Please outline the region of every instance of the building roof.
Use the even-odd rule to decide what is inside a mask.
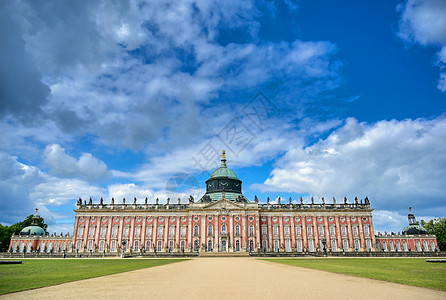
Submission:
[[[418,224],[412,224],[410,225],[405,227],[402,231],[403,234],[412,234],[421,235],[428,234],[428,231],[423,227]]]
[[[24,228],[20,231],[20,235],[35,235],[42,236],[46,235],[45,231],[40,227],[39,226],[31,225]]]
[[[239,180],[235,172],[227,167],[226,162],[225,150],[223,150],[221,162],[222,162],[220,168],[217,169],[211,174],[210,179],[217,178],[227,178]]]

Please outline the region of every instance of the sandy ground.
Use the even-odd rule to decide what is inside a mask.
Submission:
[[[1,299],[126,299],[130,297],[134,299],[274,299],[424,299],[446,299],[446,292],[442,292],[433,290],[326,272],[279,264],[248,258],[196,258],[188,261],[85,280],[5,295]]]

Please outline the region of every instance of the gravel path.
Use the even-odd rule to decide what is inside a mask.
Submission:
[[[250,258],[196,258],[188,261],[84,280],[43,288],[5,295],[0,299],[125,299],[129,298],[134,299],[207,299],[357,299],[446,299],[446,292],[442,292],[433,290],[332,273],[263,261]]]

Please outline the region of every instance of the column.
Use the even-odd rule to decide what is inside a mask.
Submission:
[[[256,235],[256,243],[255,245],[256,249],[255,248],[256,252],[262,245],[261,246],[260,236],[260,232],[261,230],[260,225],[259,214],[258,214],[254,217],[256,217],[256,229],[255,227]]]
[[[315,251],[317,249],[315,248],[320,248],[319,242],[319,238],[318,227],[316,222],[317,216],[313,216],[313,230]]]
[[[147,222],[147,217],[148,216],[144,215],[143,220],[141,231],[142,236],[141,239],[141,243],[140,247],[145,249],[146,251],[146,242],[147,228],[146,224],[147,226],[146,220]]]
[[[372,246],[372,251],[376,251],[376,243],[374,231],[374,227],[372,219],[372,215],[370,213],[369,219],[370,217],[370,234]],[[401,246],[402,248],[402,245]]]
[[[88,246],[88,240],[89,230],[90,220],[90,216],[88,217],[86,217],[85,228],[84,227],[83,240],[83,247]]]
[[[230,247],[228,247],[228,252],[233,252],[234,246],[233,229],[233,219],[234,217],[232,213],[231,213],[229,217],[230,217],[229,224],[229,241]]]
[[[201,233],[200,250],[203,251],[204,251],[203,244],[204,243],[207,249],[207,242],[206,238],[207,234],[206,227],[207,220],[206,219],[206,215],[201,214]]]
[[[348,216],[346,217],[347,221],[347,232],[349,243],[349,250],[354,249],[353,233],[351,223],[351,216]]]
[[[283,215],[281,216],[279,216],[279,244],[280,242],[279,246],[279,251],[281,251],[280,249],[282,249],[282,245],[285,246],[284,244],[284,240],[283,223]]]
[[[189,226],[188,227],[188,234],[187,245],[186,245],[189,250],[191,250],[193,249],[193,245],[192,230],[192,221],[193,215],[189,214],[189,218],[188,222]]]
[[[123,226],[123,222],[124,216],[121,216],[119,220],[118,237],[117,245],[115,246],[120,247],[122,246],[122,238]]]
[[[132,216],[131,219],[130,227],[129,232],[129,243],[128,248],[130,249],[131,247],[134,251],[136,249],[133,249],[134,245],[134,231],[135,225],[134,227],[135,220],[135,216]]]
[[[268,216],[268,247],[269,245],[268,250],[271,251],[272,251],[273,247],[272,236],[273,238],[272,227],[272,217],[270,216]]]
[[[175,237],[174,246],[177,251],[178,252],[182,251],[180,249],[180,216],[178,216],[177,215],[176,220]]]
[[[168,246],[168,242],[169,238],[168,233],[169,235],[169,218],[168,216],[164,216],[164,227],[163,244],[163,248],[165,248],[161,251],[166,251],[166,249]]]
[[[307,242],[307,234],[308,234],[306,226],[306,215],[302,215],[301,217],[302,223],[302,238],[303,244],[302,246],[304,249],[305,247],[308,252],[309,250]]]
[[[214,216],[214,229],[215,233],[214,238],[214,252],[218,252],[219,250],[219,215],[217,214],[215,215]]]
[[[155,248],[157,252],[158,251],[157,246],[158,227],[158,216],[156,215],[153,216],[154,222],[154,223],[152,231],[152,248],[155,253]]]
[[[360,226],[359,227],[359,235],[361,244],[360,251],[363,251],[364,247],[366,246],[365,243],[363,227],[364,225],[362,218],[363,217],[365,216],[362,216],[359,221]],[[389,249],[388,249],[389,251],[391,250]]]
[[[245,212],[244,211],[242,217],[241,215],[242,223],[242,248],[245,252],[247,250],[246,245],[247,238],[246,233],[246,225],[247,217]]]

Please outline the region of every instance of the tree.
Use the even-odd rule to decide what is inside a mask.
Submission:
[[[11,237],[13,233],[17,234],[24,228],[31,225],[33,219],[33,215],[29,215],[23,221],[15,223],[10,226],[5,226],[0,224],[0,251],[4,252],[5,251],[9,248]],[[45,223],[43,218],[39,216],[37,220],[37,226],[38,226],[44,229],[45,233],[47,233],[47,226],[49,226]]]
[[[446,218],[439,218],[437,219],[431,219],[430,221],[426,222],[423,220],[421,220],[421,225],[427,230],[429,234],[434,234],[436,235],[438,244],[441,251],[446,251]]]

